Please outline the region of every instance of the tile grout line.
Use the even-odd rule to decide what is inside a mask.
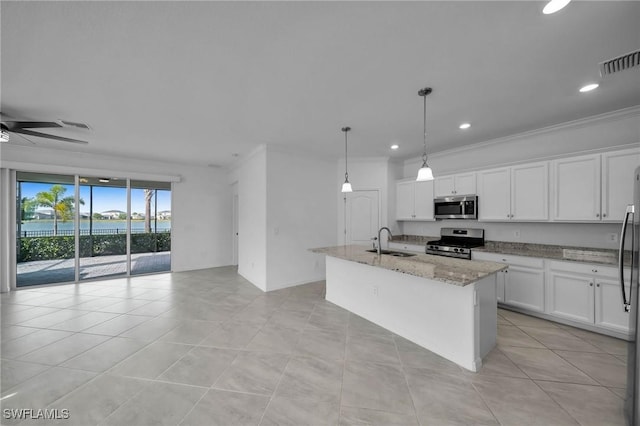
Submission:
[[[402,374],[410,397],[413,410],[418,426],[423,424],[420,420],[414,399],[413,393],[411,391],[407,376],[407,373],[405,369],[405,364],[400,356],[400,352],[398,346],[395,336],[396,335],[392,335],[392,341],[394,342],[394,346],[396,351],[396,355],[399,361]]]

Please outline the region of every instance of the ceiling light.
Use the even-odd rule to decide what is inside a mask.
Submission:
[[[395,150],[396,150],[400,147],[399,146],[398,144],[394,144],[390,146],[390,149]]]
[[[547,3],[547,4],[543,9],[543,13],[546,14],[552,14],[564,8],[571,0],[552,0]]]
[[[583,86],[583,87],[578,90],[582,93],[589,92],[599,87],[599,84],[595,83],[594,83]]]
[[[463,123],[458,127],[461,129],[467,129],[471,127],[470,123]]]
[[[99,182],[104,183],[109,183],[110,181],[110,180],[105,178],[102,178],[98,179]]]
[[[352,192],[352,187],[348,179],[347,158],[347,132],[351,130],[351,128],[349,127],[343,127],[341,130],[344,132],[345,136],[345,181],[342,186],[341,192],[345,193],[350,192]]]
[[[423,163],[420,169],[419,169],[416,181],[429,181],[434,179],[432,169],[428,166],[427,161],[426,133],[426,96],[432,92],[432,88],[425,88],[418,92],[419,96],[422,96],[424,100],[424,119],[423,121],[424,149],[422,157]]]

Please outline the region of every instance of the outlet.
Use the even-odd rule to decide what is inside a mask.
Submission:
[[[520,235],[520,230],[518,229],[519,230],[514,230],[513,234],[514,236],[514,238],[519,239],[521,234]]]
[[[378,286],[373,286],[373,294],[374,296],[378,296]]]
[[[606,241],[611,243],[615,243],[618,242],[618,234],[616,233],[609,233],[608,232]]]

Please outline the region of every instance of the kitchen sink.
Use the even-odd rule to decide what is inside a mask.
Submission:
[[[388,250],[383,250],[385,249],[381,250],[381,254],[384,254],[397,257],[411,257],[417,255],[414,253],[409,253],[396,251]],[[377,253],[377,250],[373,249],[369,249],[371,250],[366,250],[367,252],[376,253]]]

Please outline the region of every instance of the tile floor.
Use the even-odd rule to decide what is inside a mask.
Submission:
[[[20,408],[68,410],[69,420],[2,420],[3,424],[118,425],[325,425],[623,425],[626,342],[500,309],[498,343],[479,374],[471,373],[363,319],[323,300],[324,282],[263,294],[229,267],[205,270],[29,289],[2,294],[2,409]]]

